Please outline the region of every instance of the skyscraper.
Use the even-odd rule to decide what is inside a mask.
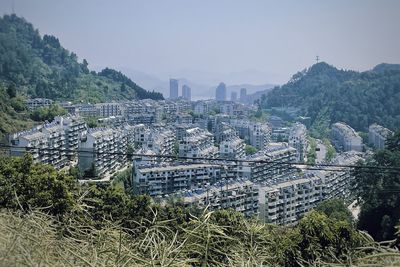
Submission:
[[[177,99],[178,97],[178,80],[174,79],[170,79],[170,99]]]
[[[183,85],[182,90],[182,97],[187,100],[190,101],[191,101],[191,88],[189,86],[185,85]]]
[[[247,95],[247,89],[245,88],[241,88],[240,91],[240,102],[244,103],[245,101],[246,103]]]
[[[216,89],[216,100],[219,101],[226,101],[226,85],[222,82],[221,82]]]
[[[237,100],[237,92],[233,91],[232,93],[231,91],[231,101],[236,102]]]

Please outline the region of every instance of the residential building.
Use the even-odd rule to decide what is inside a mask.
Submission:
[[[97,109],[96,105],[90,104],[85,104],[83,105],[79,105],[77,106],[75,111],[79,116],[84,117],[98,117],[98,107]]]
[[[274,142],[288,142],[289,138],[290,128],[286,127],[281,127],[279,128],[272,128],[271,135],[271,140]]]
[[[127,136],[124,131],[115,129],[105,128],[94,128],[89,130],[86,136],[81,141],[79,145],[78,168],[90,178],[97,178],[110,175],[125,165],[127,158]]]
[[[238,161],[237,172],[238,177],[248,179],[254,182],[276,182],[286,180],[295,172],[295,168],[292,168],[290,164],[296,162],[296,150],[288,145],[287,143],[270,143],[265,149],[244,158],[245,161]]]
[[[219,156],[220,158],[233,159],[243,158],[245,155],[245,144],[243,140],[236,136],[232,138],[223,140],[219,145]]]
[[[369,144],[373,145],[376,149],[384,149],[386,144],[387,139],[393,135],[393,132],[386,128],[377,124],[373,124],[369,126]]]
[[[259,188],[259,217],[263,222],[282,225],[293,225],[302,217],[322,200],[323,185],[321,180],[308,174],[307,176],[277,183],[273,185],[261,186]]]
[[[338,167],[332,166],[327,167],[323,166],[318,168],[323,170],[308,170],[307,173],[311,173],[316,176],[320,178],[323,182],[324,186],[323,191],[323,199],[341,198],[349,201],[351,190],[351,184],[354,177],[351,168]],[[341,153],[334,158],[331,162],[331,164],[336,165],[356,165],[357,162],[363,160],[361,153],[353,151],[349,151],[347,152]]]
[[[31,154],[35,162],[41,162],[39,163],[49,164],[49,159],[48,150],[49,148],[47,135],[38,129],[34,128],[30,130],[17,133],[10,136],[10,142],[12,146],[10,149],[10,155],[18,157],[22,156],[27,152]]]
[[[234,115],[236,108],[236,104],[234,102],[230,101],[226,101],[221,103],[220,104],[220,111],[223,115],[224,114],[232,116]]]
[[[252,123],[249,128],[249,138],[250,144],[258,149],[262,150],[263,149],[267,146],[270,141],[271,137],[271,131],[267,124],[257,123]]]
[[[206,101],[199,101],[194,104],[194,114],[199,115],[203,115],[208,113],[209,109],[208,105]]]
[[[177,115],[176,122],[180,124],[192,124],[193,122],[193,118],[190,114],[186,113],[180,113],[178,114]]]
[[[218,153],[218,148],[214,146],[214,139],[212,134],[206,130],[196,127],[195,128],[187,129],[185,132],[185,134],[179,144],[179,156],[183,157],[196,158],[201,158],[205,157],[210,158],[217,157]]]
[[[297,150],[296,157],[297,161],[300,162],[304,162],[307,151],[308,144],[307,135],[307,131],[306,126],[300,123],[295,123],[291,128],[289,134],[289,138],[288,143],[289,141],[289,146],[293,147]]]
[[[212,185],[205,185],[207,186],[189,190],[185,190],[180,194],[183,198],[183,203],[187,206],[195,205],[201,207],[208,207],[209,210],[228,209],[233,209],[243,214],[247,217],[257,216],[258,212],[258,190],[252,182],[244,180],[229,180],[225,181],[219,181]]]
[[[147,194],[151,196],[170,194],[175,193],[181,190],[197,188],[205,185],[214,183],[220,179],[221,170],[221,166],[209,164],[192,164],[172,165],[162,164],[160,165],[155,165],[139,167],[135,167],[133,179],[135,193],[140,194]]]
[[[76,161],[77,157],[77,152],[80,140],[83,137],[87,134],[88,127],[86,123],[78,117],[72,116],[58,116],[54,118],[54,122],[62,126],[64,130],[65,138],[65,144],[64,146],[66,150],[65,154],[70,161]]]
[[[12,156],[21,156],[27,152],[31,154],[36,162],[39,162],[45,164],[49,164],[58,169],[68,166],[73,165],[73,162],[76,158],[76,151],[79,140],[79,138],[85,134],[87,128],[85,123],[76,117],[56,117],[53,122],[38,126],[30,130],[17,133],[10,135],[10,144],[12,145],[10,152]]]
[[[95,106],[97,110],[97,116],[99,117],[106,118],[104,117],[117,116],[122,115],[122,107],[121,103],[98,103],[100,104],[95,104]]]
[[[33,110],[38,109],[36,108],[48,107],[52,105],[53,103],[53,101],[49,99],[41,98],[35,98],[33,99],[27,99],[26,102],[28,109]]]
[[[363,148],[362,141],[362,139],[356,131],[348,125],[344,123],[340,122],[332,124],[331,134],[332,142],[336,149],[336,150],[341,151],[350,151],[352,150],[361,152]]]

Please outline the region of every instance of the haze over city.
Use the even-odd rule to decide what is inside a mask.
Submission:
[[[294,266],[400,266],[400,1],[342,0],[289,0],[279,1],[257,0],[206,0],[202,1],[154,0],[111,1],[99,0],[0,0],[0,266]]]
[[[121,70],[142,86],[149,87],[167,86],[167,82],[170,77],[189,80],[203,90],[222,81],[228,85],[241,84],[284,84],[295,73],[315,63],[315,59],[318,54],[320,59],[339,68],[365,71],[382,62],[395,63],[400,61],[400,32],[399,1],[222,1],[92,1],[53,1],[5,0],[0,3],[1,15],[14,12],[30,21],[39,29],[41,34],[52,34],[58,37],[63,46],[77,54],[80,60],[84,58],[88,60],[90,69],[99,70],[104,67],[111,67]]]

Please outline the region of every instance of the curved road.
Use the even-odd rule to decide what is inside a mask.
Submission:
[[[317,150],[316,153],[316,162],[317,164],[323,162],[325,159],[326,154],[327,150],[326,146],[323,144],[321,140],[317,139],[316,141],[317,143],[317,148],[318,150],[319,147],[319,151]]]

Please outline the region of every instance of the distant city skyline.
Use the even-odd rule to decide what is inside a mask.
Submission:
[[[57,37],[65,48],[76,53],[80,60],[87,59],[92,69],[105,66],[118,69],[127,68],[149,74],[166,81],[171,77],[186,78],[194,82],[208,85],[223,81],[229,85],[246,83],[257,84],[271,83],[282,84],[288,81],[293,74],[316,63],[316,56],[335,67],[362,71],[367,70],[380,63],[400,63],[400,30],[399,1],[342,0],[336,1],[235,1],[222,0],[218,1],[205,0],[200,2],[190,1],[120,1],[116,2],[100,1],[3,0],[0,4],[0,14],[10,14],[14,8],[16,14],[25,18],[35,26],[42,34],[51,34]]]

